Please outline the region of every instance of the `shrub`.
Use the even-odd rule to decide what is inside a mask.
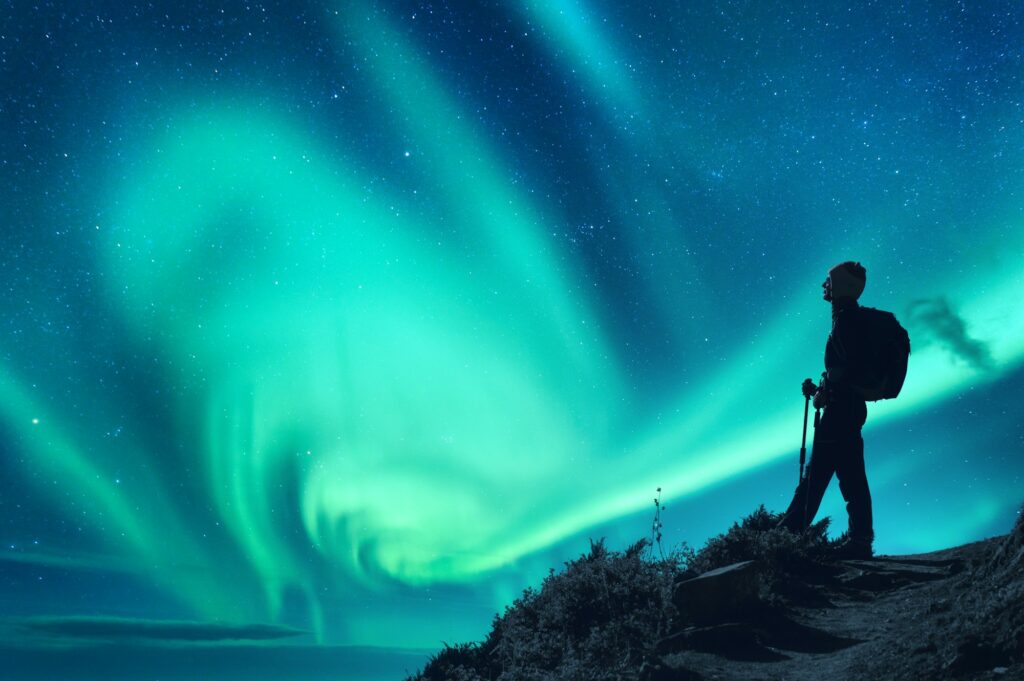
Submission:
[[[441,651],[431,657],[422,672],[413,678],[425,681],[477,681],[481,678],[476,670],[481,668],[482,657],[480,645],[472,643],[464,643],[451,646],[446,643]]]
[[[768,573],[782,572],[810,561],[818,560],[824,556],[831,544],[826,535],[831,520],[827,517],[812,525],[805,533],[798,535],[776,527],[782,515],[768,512],[763,505],[739,522],[735,524],[726,532],[708,540],[705,546],[692,557],[686,567],[698,574],[738,562],[752,560],[759,562]]]
[[[527,588],[493,623],[491,631],[483,643],[445,646],[412,681],[438,681],[445,678],[460,681],[537,681],[550,679],[598,681],[617,679],[639,668],[643,660],[653,655],[657,641],[670,633],[675,610],[670,598],[676,581],[746,559],[760,562],[768,584],[793,569],[815,561],[828,550],[828,518],[817,523],[801,536],[775,527],[780,517],[760,507],[726,532],[710,540],[698,553],[682,545],[663,559],[648,559],[651,540],[641,539],[622,552],[609,551],[603,540],[592,541],[589,552],[566,564],[562,573],[551,570],[538,589]]]
[[[602,540],[591,542],[590,552],[566,564],[562,573],[551,570],[539,589],[528,589],[494,621],[492,630],[483,644],[448,646],[428,662],[416,680],[463,678],[499,679],[506,681],[533,679],[614,679],[625,669],[635,669],[667,631],[673,611],[670,591],[686,554],[682,549],[663,560],[650,561],[641,557],[649,542],[644,538],[622,552],[609,551]]]

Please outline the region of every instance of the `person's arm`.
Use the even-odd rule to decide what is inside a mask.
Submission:
[[[828,404],[830,399],[828,383],[825,372],[823,372],[821,381],[820,381],[816,391],[813,396],[813,406],[817,409],[824,408]]]

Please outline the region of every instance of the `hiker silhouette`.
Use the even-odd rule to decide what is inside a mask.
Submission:
[[[845,261],[830,269],[822,285],[824,300],[832,304],[832,329],[825,346],[825,370],[815,391],[810,381],[815,410],[823,410],[820,421],[816,412],[811,461],[779,525],[797,533],[802,532],[811,524],[833,475],[838,478],[840,490],[847,505],[849,520],[848,539],[835,550],[840,557],[871,558],[874,537],[871,496],[866,475],[861,430],[867,415],[866,401],[859,386],[863,385],[872,347],[871,329],[857,301],[866,284],[866,269],[857,262]]]

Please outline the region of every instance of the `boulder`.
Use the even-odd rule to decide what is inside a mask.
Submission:
[[[661,654],[670,654],[685,651],[693,651],[712,654],[732,660],[753,661],[779,661],[787,657],[763,645],[757,632],[749,625],[738,623],[726,623],[704,627],[690,627],[659,641],[656,650]]]
[[[699,624],[714,624],[731,620],[748,611],[750,607],[758,602],[759,575],[755,561],[745,561],[709,571],[697,577],[680,582],[674,588],[673,601],[683,621]]]

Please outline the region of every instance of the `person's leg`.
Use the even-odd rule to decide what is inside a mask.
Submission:
[[[863,440],[859,433],[842,444],[837,452],[836,463],[836,473],[842,495],[847,504],[849,519],[849,537],[870,544],[874,539],[871,496],[866,476],[863,448]]]
[[[792,500],[779,525],[797,533],[801,532],[811,524],[820,506],[823,497],[835,470],[834,443],[816,440],[813,446],[812,456],[806,476],[797,487]]]

